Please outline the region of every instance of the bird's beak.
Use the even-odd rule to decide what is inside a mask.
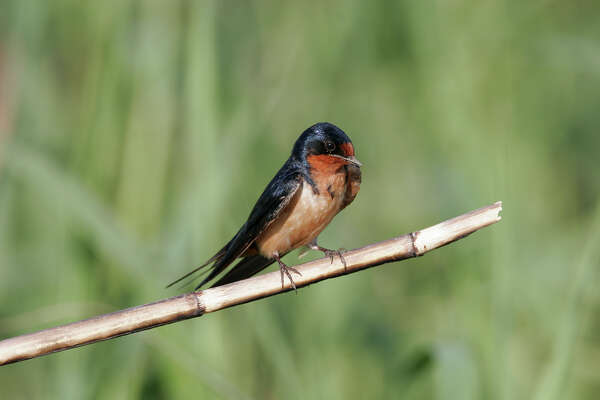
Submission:
[[[339,155],[332,155],[338,158],[340,158],[350,164],[354,165],[361,168],[362,164],[355,156],[351,156],[347,157]]]

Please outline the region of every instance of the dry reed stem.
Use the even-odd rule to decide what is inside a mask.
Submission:
[[[287,291],[291,289],[290,281],[286,279],[282,288],[279,270],[222,286],[186,294],[155,302],[28,334],[0,341],[0,365],[12,363],[116,337],[198,316]],[[347,264],[346,271],[338,257],[332,263],[328,257],[303,264],[295,267],[302,275],[294,275],[294,282],[298,288],[320,281],[390,262],[415,257],[462,238],[501,219],[499,214],[502,209],[502,202],[497,202],[489,206],[478,209],[422,230],[343,253]]]

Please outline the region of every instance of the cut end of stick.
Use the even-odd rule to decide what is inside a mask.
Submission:
[[[501,220],[502,202],[498,201],[493,204],[470,212],[416,232],[411,233],[416,255],[419,256],[438,247],[444,246],[468,235],[482,228],[495,223]]]
[[[495,206],[497,211],[496,210],[497,214],[496,217],[497,217],[496,221],[500,221],[502,218],[503,217],[499,215],[500,213],[503,209],[503,205],[502,201],[496,201],[493,206]]]

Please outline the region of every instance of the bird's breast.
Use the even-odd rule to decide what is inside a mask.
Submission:
[[[346,172],[342,169],[338,172],[325,176],[313,175],[313,179],[317,185],[318,193],[314,192],[311,185],[304,181],[290,202],[271,225],[260,235],[256,242],[261,254],[270,258],[275,251],[282,254],[309,243],[328,225],[336,214],[341,210],[346,191]]]

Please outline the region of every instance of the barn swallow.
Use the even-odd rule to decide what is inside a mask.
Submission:
[[[339,212],[352,202],[360,189],[362,164],[357,160],[351,139],[339,128],[331,123],[317,123],[304,131],[295,143],[290,156],[265,189],[252,210],[247,220],[232,239],[220,250],[202,265],[167,286],[168,287],[207,267],[211,271],[194,290],[200,288],[215,278],[238,258],[243,258],[211,286],[218,286],[247,278],[261,271],[276,261],[280,266],[282,288],[284,284],[284,274],[289,278],[292,288],[297,289],[290,272],[300,275],[299,271],[282,263],[281,258],[289,252],[302,246],[321,251],[333,261],[334,255],[338,255],[345,266],[345,262],[341,251],[323,248],[317,244],[317,237]]]

